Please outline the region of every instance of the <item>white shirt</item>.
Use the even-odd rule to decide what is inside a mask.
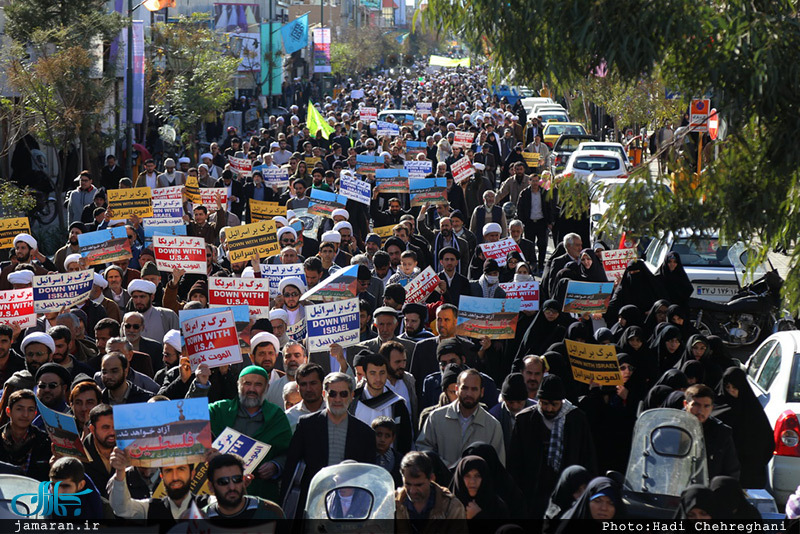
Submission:
[[[405,383],[402,379],[398,379],[396,383],[392,384],[388,379],[385,386],[395,393],[403,398],[407,408],[409,414],[413,413],[412,412],[409,391]]]
[[[540,220],[544,217],[542,209],[542,201],[540,191],[534,192],[531,189],[531,211],[530,216],[531,220],[536,221]]]
[[[153,189],[157,187],[158,186],[157,181],[157,175],[155,172],[151,174],[146,174],[145,179],[146,177],[146,186],[149,188]]]
[[[363,402],[358,402],[355,412],[355,417],[369,425],[370,425],[375,418],[382,416],[386,416],[393,419],[393,412],[391,404],[386,406],[381,410],[378,410],[367,407]],[[362,394],[365,399],[370,399],[374,397],[369,392],[367,387],[365,385]],[[388,389],[384,386],[384,392]]]

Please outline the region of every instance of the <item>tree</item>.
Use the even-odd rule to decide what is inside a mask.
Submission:
[[[725,239],[749,242],[758,254],[750,255],[753,262],[763,259],[772,248],[789,244],[800,236],[800,115],[795,111],[800,84],[796,66],[800,63],[800,28],[796,1],[779,0],[774,2],[737,0],[700,2],[682,0],[654,3],[601,0],[474,0],[469,3],[429,0],[427,10],[418,14],[416,23],[459,36],[477,51],[487,42],[493,66],[513,68],[531,78],[558,79],[565,87],[581,83],[602,64],[628,84],[661,71],[665,85],[689,97],[712,93],[712,103],[729,125],[729,136],[721,146],[720,158],[706,164],[701,177],[693,177],[690,164],[677,169],[674,178],[679,190],[689,193],[663,200],[662,211],[640,230],[652,233],[692,226],[700,230],[717,228]],[[794,309],[800,309],[800,248],[793,249],[784,293]],[[625,212],[611,208],[611,219],[624,224]],[[616,205],[634,205],[623,191],[615,200]],[[652,182],[648,172],[631,176],[630,181]]]
[[[373,27],[363,27],[358,29],[350,29],[345,32],[343,38],[332,44],[331,53],[332,73],[341,76],[349,76],[361,74],[370,69],[377,68],[382,61],[394,56],[401,63],[402,46],[392,36],[386,33],[384,29]]]
[[[195,13],[191,18],[182,17],[176,22],[168,24],[160,23],[152,28],[152,42],[155,73],[151,81],[151,94],[152,110],[164,123],[173,123],[181,134],[181,144],[185,147],[193,146],[196,134],[200,130],[203,119],[207,114],[223,112],[234,94],[230,81],[236,74],[240,59],[232,53],[228,39],[225,35],[213,31],[206,26],[208,15]]]

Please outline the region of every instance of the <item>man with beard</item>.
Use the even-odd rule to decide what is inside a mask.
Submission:
[[[113,417],[113,408],[107,404],[98,404],[89,411],[89,434],[82,440],[84,447],[88,454],[90,461],[83,461],[85,470],[95,484],[101,496],[108,499],[107,482],[114,474],[111,461],[113,451],[116,445],[116,441]]]
[[[402,344],[406,349],[407,354],[413,352],[415,345],[414,341],[407,339],[402,339],[396,336],[399,320],[399,311],[389,306],[382,306],[373,312],[374,325],[377,332],[378,336],[358,345],[359,349],[365,349],[373,353],[377,353],[382,345],[389,341],[396,341]],[[356,350],[351,353],[355,354]]]
[[[79,221],[77,221],[70,224],[68,240],[67,244],[56,252],[54,256],[53,262],[59,272],[67,272],[63,262],[67,256],[80,253],[80,248],[78,244],[78,236],[86,232],[86,228],[85,224]]]
[[[596,454],[588,421],[584,413],[565,399],[566,394],[562,379],[556,375],[548,375],[542,379],[538,392],[538,404],[520,411],[516,417],[516,423],[512,431],[507,468],[525,495],[527,515],[531,518],[543,517],[549,498],[564,468],[573,465],[580,465],[586,468],[593,477],[597,471]]]
[[[0,384],[4,384],[15,372],[25,369],[25,360],[22,356],[12,349],[14,337],[14,332],[11,326],[3,324],[0,327]]]
[[[55,349],[51,358],[52,362],[57,364],[66,369],[70,376],[68,384],[78,375],[82,373],[90,377],[93,372],[91,368],[84,363],[77,360],[73,355],[76,351],[77,342],[73,337],[72,333],[67,326],[59,325],[50,330],[50,334],[55,344]]]
[[[497,223],[500,228],[500,238],[505,238],[507,235],[507,222],[505,213],[501,207],[495,203],[496,196],[494,191],[488,190],[483,193],[483,205],[477,207],[472,215],[470,223],[470,229],[478,238],[478,245],[486,241],[486,235],[482,231],[488,223]]]
[[[401,207],[401,203],[399,198],[393,197],[388,200],[388,210],[384,211],[379,209],[377,198],[380,192],[375,188],[372,201],[370,207],[370,216],[373,221],[375,228],[380,227],[399,224],[401,216],[411,212],[404,212]]]
[[[411,374],[406,372],[406,368],[408,357],[405,347],[401,343],[394,341],[390,341],[380,346],[379,353],[388,362],[387,371],[387,379],[386,386],[404,399],[407,408],[412,419],[413,428],[418,428],[419,409],[414,378]]]
[[[128,363],[129,370],[126,378],[134,385],[152,394],[158,392],[159,387],[148,373],[150,369],[150,358],[145,354],[140,352],[134,351],[129,341],[122,337],[112,337],[106,341],[106,353],[118,352],[124,355]],[[102,375],[101,371],[102,355],[93,360],[98,365],[98,370],[94,375],[94,379],[99,386],[102,386]]]
[[[535,402],[538,396],[539,388],[543,378],[545,370],[545,363],[542,357],[535,355],[528,355],[523,358],[523,368],[522,373],[527,391],[527,398]]]
[[[105,296],[103,292],[108,286],[107,280],[99,273],[94,273],[94,280],[91,292],[87,303],[91,302],[101,307],[105,310],[106,317],[120,323],[122,318],[121,311],[116,302]],[[96,330],[97,324],[103,320],[102,318],[95,322],[94,327]],[[80,308],[86,311],[86,303]]]
[[[282,279],[279,285],[279,291],[283,304],[282,308],[288,313],[287,334],[290,338],[296,341],[303,341],[306,336],[305,314],[304,308],[300,303],[300,296],[307,291],[306,287],[302,280],[298,277],[287,277]]]
[[[284,387],[287,383],[295,381],[297,369],[303,364],[307,362],[307,357],[304,345],[298,342],[290,341],[283,349],[283,361],[284,373],[276,380],[270,382],[267,400],[280,407],[283,402],[283,393]]]
[[[419,529],[419,533],[434,532],[446,532],[451,533],[468,532],[464,505],[446,488],[436,483],[433,476],[433,465],[429,456],[421,452],[414,451],[403,457],[400,467],[403,485],[395,490],[396,522],[398,529],[411,529],[412,519],[423,524],[430,519],[436,520],[428,524],[433,528]]]
[[[35,376],[36,386],[36,393],[38,400],[48,408],[61,413],[68,413],[67,394],[72,378],[67,370],[63,366],[50,362],[44,364],[37,370]],[[44,418],[40,414],[33,420],[33,425],[40,429],[45,430]]]
[[[195,206],[193,211],[194,221],[188,215],[184,215],[184,220],[187,224],[187,235],[199,237],[203,237],[206,244],[219,245],[219,231],[228,225],[227,211],[222,206],[220,193],[216,192],[216,202],[217,208],[215,221],[212,225],[209,220],[208,208],[204,205],[199,205]]]
[[[212,523],[219,519],[227,525],[227,521],[246,522],[248,527],[260,524],[265,521],[283,519],[284,515],[280,507],[274,502],[250,495],[245,495],[249,484],[253,479],[253,475],[244,475],[244,462],[241,456],[234,454],[218,454],[209,461],[207,473],[209,483],[217,500],[202,510]]]
[[[375,433],[372,428],[359,420],[348,412],[355,387],[354,379],[346,374],[335,372],[326,376],[323,382],[326,409],[300,418],[289,447],[282,482],[282,499],[292,490],[295,483],[296,469],[301,460],[306,466],[299,484],[300,490],[298,497],[297,512],[304,510],[308,488],[312,477],[324,467],[340,463],[344,460],[353,460],[364,463],[374,463],[376,456],[376,442]]]
[[[74,416],[77,427],[81,437],[88,435],[89,412],[96,406],[102,403],[100,388],[91,379],[79,377],[72,384],[69,396],[69,402],[70,410]]]
[[[555,295],[556,274],[570,261],[579,262],[580,257],[580,253],[583,247],[583,242],[581,236],[575,233],[569,233],[563,236],[563,245],[565,252],[561,255],[551,258],[545,265],[542,276],[540,287],[540,301],[543,302]]]
[[[101,378],[104,388],[102,392],[102,399],[104,403],[114,405],[147,402],[153,394],[135,385],[127,379],[130,367],[126,356],[119,352],[111,352],[103,357],[101,365]]]
[[[289,319],[288,318],[288,313],[282,309],[274,309],[269,312],[269,320],[272,327],[272,333],[276,336],[279,341],[281,349],[284,349],[286,345],[291,341],[286,334],[287,327]]]
[[[182,340],[180,330],[171,330],[164,335],[163,344],[163,350],[162,354],[163,368],[155,373],[155,382],[161,387],[166,386],[165,379],[168,371],[178,366],[182,353]]]
[[[418,220],[420,233],[432,244],[433,269],[437,272],[441,271],[443,268],[439,257],[442,250],[451,249],[455,251],[457,259],[460,263],[460,273],[466,274],[470,258],[469,253],[469,246],[466,240],[456,236],[453,232],[452,221],[449,216],[441,217],[439,221],[439,229],[432,231],[425,222],[424,216],[429,206],[426,205],[422,207]]]
[[[434,334],[425,328],[427,321],[427,306],[417,303],[405,303],[402,308],[403,320],[403,326],[404,332],[400,334],[399,339],[406,339],[415,343],[425,339],[434,337]]]
[[[116,474],[111,478],[110,491],[108,496],[111,507],[116,516],[127,519],[149,520],[165,529],[181,517],[190,507],[193,502],[200,508],[204,507],[208,502],[208,496],[200,495],[196,496],[190,492],[190,483],[194,476],[194,465],[188,464],[160,467],[161,476],[167,496],[160,499],[132,499],[129,490],[126,480],[126,468],[131,464],[127,455],[121,448],[114,447],[111,457],[111,466]]]
[[[219,435],[228,427],[238,431],[254,439],[271,445],[270,451],[254,472],[255,479],[248,488],[248,493],[268,500],[278,500],[278,485],[285,460],[285,454],[291,438],[291,428],[283,409],[267,400],[269,373],[260,365],[251,365],[242,369],[238,376],[238,397],[231,399],[225,399],[212,403],[209,407],[211,430],[215,437]],[[198,382],[207,381],[207,373],[198,373]]]
[[[13,241],[14,253],[17,263],[12,262],[5,266],[0,273],[0,290],[14,289],[12,285],[8,280],[8,275],[15,270],[16,265],[25,263],[33,266],[35,275],[45,275],[49,272],[57,271],[56,266],[45,256],[38,251],[38,243],[30,234],[22,233],[16,236]]]
[[[322,385],[325,375],[321,366],[315,363],[305,363],[298,368],[296,374],[296,380],[302,401],[286,411],[286,414],[293,432],[294,432],[298,421],[301,416],[317,412],[324,407]]]
[[[156,285],[151,282],[144,280],[134,280],[129,284],[128,289],[135,310],[142,315],[144,322],[144,327],[141,331],[141,336],[154,340],[163,339],[164,335],[170,330],[180,328],[178,317],[174,311],[165,308],[153,306],[153,297],[156,291]]]
[[[460,373],[457,380],[457,398],[455,402],[437,409],[430,414],[423,427],[417,440],[417,449],[421,451],[432,451],[437,453],[447,465],[453,465],[458,461],[469,444],[480,441],[490,444],[494,447],[501,462],[505,464],[505,449],[502,429],[499,423],[480,405],[479,400],[483,396],[482,375],[473,369],[467,369]]]
[[[21,344],[21,349],[25,358],[25,367],[34,377],[41,366],[51,361],[52,354],[55,350],[55,345],[54,341],[50,335],[43,332],[34,332],[26,335]]]
[[[531,243],[535,242],[538,249],[538,255],[532,254],[530,255],[519,245],[532,268],[535,260],[538,273],[542,273],[544,269],[548,236],[548,231],[553,228],[553,220],[550,196],[541,186],[539,176],[531,176],[529,186],[520,192],[516,205],[519,221],[523,224],[525,236]],[[519,243],[519,238],[513,237]],[[517,234],[512,232],[512,237]]]
[[[525,189],[530,183],[530,177],[525,174],[525,164],[522,162],[516,162],[513,166],[513,174],[504,181],[496,197],[496,203],[501,206],[504,200],[512,203],[516,205],[521,191]]]
[[[151,339],[143,335],[144,327],[144,316],[138,312],[129,312],[124,315],[121,325],[123,328],[124,337],[130,344],[133,351],[146,355],[149,361],[146,362],[142,361],[142,369],[136,363],[132,366],[136,370],[152,377],[154,373],[162,368],[162,344],[158,341],[164,337]]]

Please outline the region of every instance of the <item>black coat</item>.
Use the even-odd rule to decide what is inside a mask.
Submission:
[[[410,357],[410,362],[408,366],[408,371],[415,377],[417,394],[418,398],[422,398],[422,388],[425,378],[432,373],[440,371],[437,355],[437,348],[440,342],[439,336],[423,340],[417,343]],[[473,342],[468,338],[456,336],[456,339],[459,343],[461,347],[461,352],[466,358],[467,366],[474,367],[477,360],[477,351]]]
[[[464,276],[458,272],[456,272],[452,280],[448,285],[447,291],[445,292],[444,297],[445,302],[458,306],[460,297],[462,295],[472,296],[469,280]],[[440,279],[447,281],[447,279],[443,271],[439,273]]]
[[[533,222],[530,217],[532,198],[532,191],[530,185],[521,191],[517,204],[517,217],[525,226]],[[545,224],[549,224],[553,223],[550,199],[546,191],[540,188],[538,192],[541,198],[542,210]],[[526,254],[526,259],[531,260]]]
[[[709,481],[717,476],[729,476],[736,479],[740,479],[740,466],[731,428],[712,416],[702,425],[706,449],[708,473]]]
[[[237,202],[232,202],[231,205],[230,211],[234,214],[241,220],[243,219],[243,214],[245,207],[247,204],[247,199],[244,194],[243,184],[236,180],[231,180],[231,195],[237,198]],[[215,184],[215,187],[226,187],[222,178],[219,178]]]
[[[154,373],[160,370],[164,366],[163,359],[163,345],[161,342],[147,338],[141,337],[139,343],[139,352],[145,353],[150,357],[152,368]]]
[[[112,469],[106,469],[105,465],[102,460],[96,448],[93,435],[89,434],[82,441],[85,449],[91,462],[83,462],[86,475],[88,475],[94,483],[98,491],[103,498],[108,499],[107,483],[111,477],[116,472]]]

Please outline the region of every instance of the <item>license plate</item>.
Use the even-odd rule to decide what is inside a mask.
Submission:
[[[713,286],[703,285],[701,286],[696,286],[696,294],[701,297],[733,297],[737,292],[739,288],[732,286]]]

